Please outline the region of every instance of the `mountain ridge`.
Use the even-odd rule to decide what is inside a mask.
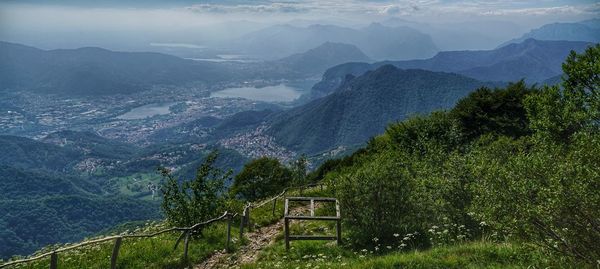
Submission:
[[[278,143],[298,152],[311,154],[340,146],[347,146],[363,143],[371,137],[384,130],[388,123],[401,120],[409,116],[450,107],[460,98],[479,87],[488,84],[456,74],[413,69],[404,70],[391,65],[385,65],[373,71],[369,71],[362,75],[348,80],[330,95],[313,101],[305,105],[288,110],[271,116],[268,120],[269,126],[267,133],[275,138]]]
[[[320,97],[330,93],[340,85],[347,74],[357,76],[384,65],[389,64],[405,69],[420,69],[438,72],[449,72],[459,74],[482,81],[491,81],[506,82],[524,79],[528,82],[541,82],[562,74],[562,62],[572,49],[580,53],[592,43],[573,41],[544,41],[529,39],[521,43],[508,45],[501,48],[492,50],[458,51],[450,51],[440,52],[431,58],[422,60],[396,61],[383,61],[370,64],[366,63],[345,63],[326,70],[322,80],[313,87],[314,96]]]

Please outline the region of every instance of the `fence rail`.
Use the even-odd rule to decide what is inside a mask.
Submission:
[[[250,222],[250,213],[252,208],[259,208],[273,202],[273,214],[275,217],[275,210],[277,199],[281,198],[288,192],[293,189],[299,189],[301,193],[308,188],[320,186],[322,191],[323,183],[314,183],[295,187],[287,187],[279,194],[257,204],[250,203],[246,204],[241,215],[237,213],[232,213],[225,211],[221,216],[195,224],[189,227],[174,227],[147,234],[117,235],[87,241],[61,248],[29,258],[12,261],[0,264],[0,268],[5,268],[14,265],[35,261],[50,256],[50,269],[57,269],[58,257],[59,253],[85,246],[95,244],[111,241],[115,241],[111,258],[111,269],[115,269],[117,264],[118,255],[123,239],[130,238],[151,238],[169,232],[182,232],[175,244],[174,249],[175,250],[183,238],[184,242],[184,251],[183,258],[187,260],[189,241],[191,233],[203,226],[206,226],[218,221],[227,219],[227,233],[226,250],[230,252],[231,230],[231,223],[235,217],[240,216],[240,238],[242,238],[244,226],[247,226],[249,230],[251,229]]]

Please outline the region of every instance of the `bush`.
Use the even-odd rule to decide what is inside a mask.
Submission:
[[[600,168],[600,137],[596,134],[578,133],[572,145],[566,146],[537,141],[501,139],[481,149],[476,153],[479,162],[473,169],[476,177],[480,179],[473,189],[474,193],[473,211],[496,231],[510,238],[514,238],[541,245],[549,249],[577,259],[593,263],[600,258],[600,219]]]

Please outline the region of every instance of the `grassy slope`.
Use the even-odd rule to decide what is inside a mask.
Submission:
[[[166,234],[149,239],[133,239],[129,238],[124,240],[119,252],[118,265],[119,268],[142,268],[146,269],[155,268],[183,268],[189,265],[198,263],[210,256],[214,251],[224,249],[225,245],[226,223],[220,223],[205,230],[203,238],[195,238],[190,241],[189,252],[189,261],[182,261],[183,251],[183,241],[174,252],[173,247],[179,234],[174,233]],[[82,247],[71,251],[58,254],[58,268],[110,268],[110,257],[112,252],[113,242]],[[18,266],[10,267],[11,268],[49,268],[49,257],[38,261]],[[235,241],[234,248],[239,247],[239,240],[237,240],[238,230],[234,228],[232,232]]]
[[[215,224],[206,229],[202,238],[195,238],[190,241],[189,252],[189,258],[186,262],[181,259],[183,255],[183,241],[175,251],[173,247],[179,235],[178,233],[169,233],[154,238],[134,239],[129,238],[124,240],[119,252],[118,263],[119,268],[182,268],[199,263],[208,257],[214,252],[225,248],[226,228],[226,222],[222,221]],[[59,254],[59,268],[110,268],[110,259],[114,241],[105,243],[87,246]],[[276,205],[276,215],[272,214],[272,203],[265,204],[263,207],[254,209],[251,213],[253,226],[257,227],[267,225],[275,222],[283,216],[283,199],[279,198]],[[49,268],[49,257],[41,260],[11,267],[8,268]],[[147,225],[130,232],[134,234],[144,234],[164,229],[164,223]],[[232,225],[232,237],[234,250],[242,244],[239,239],[239,221],[235,221]],[[45,253],[60,246],[51,246],[38,252]],[[123,234],[123,229],[119,228],[108,234]],[[304,193],[306,195],[318,195],[318,191]],[[288,195],[298,195],[292,192]]]
[[[247,269],[254,268],[381,268],[581,268],[564,262],[552,260],[542,254],[518,244],[506,244],[478,242],[465,243],[452,246],[439,247],[422,251],[396,252],[378,255],[367,252],[353,252],[330,243],[320,242],[299,241],[293,243],[293,249],[286,253],[282,241],[264,250],[258,262],[254,264],[246,265],[242,267]]]
[[[403,252],[392,251],[385,254],[369,251],[354,251],[346,247],[337,247],[335,242],[315,241],[295,241],[291,243],[292,248],[289,252],[285,251],[282,233],[279,233],[274,244],[262,250],[256,263],[245,265],[241,268],[453,268],[577,268],[577,266],[562,262],[518,244],[479,242],[471,242],[450,246],[439,247],[428,250]],[[174,233],[162,235],[151,239],[126,239],[121,247],[118,264],[120,268],[182,268],[199,263],[208,257],[215,251],[225,248],[226,223],[221,222],[205,230],[203,238],[196,238],[190,241],[189,261],[182,261],[183,249],[181,243],[177,250],[173,251],[173,246],[179,234]],[[112,242],[104,244],[85,247],[59,254],[59,268],[109,268]],[[283,210],[283,199],[278,199],[276,206],[276,216],[272,215],[272,202],[251,212],[253,226],[264,226],[275,222],[281,218]],[[291,224],[292,234],[334,234],[335,230],[332,222],[316,222],[298,221]],[[43,260],[10,268],[49,268],[49,258]],[[240,246],[239,233],[239,222],[234,222],[232,229],[233,245],[234,249]],[[159,225],[149,225],[134,231],[136,234],[145,233],[164,228]],[[315,190],[303,194],[307,196],[321,196],[326,194]],[[322,214],[331,208],[320,208],[316,214]]]

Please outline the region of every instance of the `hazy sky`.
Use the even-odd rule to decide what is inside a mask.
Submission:
[[[179,38],[188,43],[191,34],[198,40],[203,41],[233,36],[271,24],[304,21],[338,24],[357,27],[372,22],[395,18],[435,25],[468,22],[474,27],[480,25],[482,31],[493,31],[496,29],[485,29],[486,24],[473,23],[478,21],[510,22],[506,27],[518,27],[515,32],[524,33],[530,29],[550,22],[575,21],[600,17],[600,3],[596,0],[482,0],[472,1],[450,0],[328,0],[248,1],[240,0],[206,1],[176,0],[167,1],[115,0],[108,1],[74,0],[41,1],[31,0],[0,0],[0,40],[28,43],[45,47],[93,45],[104,45],[119,39],[123,45],[134,40],[141,42],[164,41],[177,42]]]

